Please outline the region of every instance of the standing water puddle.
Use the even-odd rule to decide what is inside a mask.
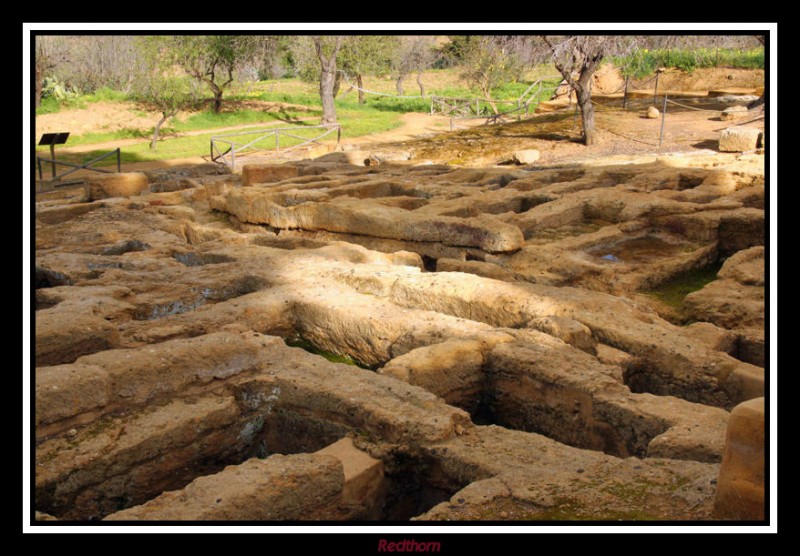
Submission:
[[[655,237],[648,236],[621,241],[616,244],[593,247],[588,252],[592,255],[604,261],[611,263],[648,263],[658,259],[675,255],[683,251],[683,246],[675,245]]]

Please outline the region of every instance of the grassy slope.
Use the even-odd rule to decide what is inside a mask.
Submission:
[[[241,85],[232,89],[225,100],[247,101],[252,100],[286,103],[299,106],[284,108],[277,112],[246,109],[215,114],[209,111],[197,112],[182,120],[174,120],[162,129],[162,139],[155,153],[149,149],[150,131],[127,129],[111,132],[91,133],[70,137],[69,146],[84,145],[130,139],[141,139],[140,143],[122,147],[123,162],[135,162],[199,156],[208,153],[212,129],[249,124],[287,122],[277,127],[298,127],[317,124],[322,111],[316,84],[292,79],[281,79]],[[336,104],[338,117],[343,129],[343,138],[353,138],[393,129],[402,125],[402,114],[409,112],[428,112],[430,105],[427,98],[395,98],[387,96],[367,95],[367,103],[359,106],[356,91],[347,92],[350,86],[343,82]],[[431,70],[422,76],[428,93],[446,96],[477,96],[476,92],[462,86],[456,70]],[[366,77],[365,88],[392,95],[396,94],[395,80],[378,77]],[[506,85],[494,91],[493,96],[499,99],[516,99],[528,86],[527,82]],[[62,158],[67,161],[85,161],[107,152],[99,150],[73,155],[63,154]],[[75,101],[66,107],[79,107],[98,100],[109,100],[109,93],[82,98],[82,103]],[[414,78],[406,78],[406,96],[417,96],[419,92]],[[178,136],[183,132],[208,129],[210,133],[188,136]],[[281,148],[301,142],[297,139],[281,138]],[[306,133],[297,131],[297,135],[310,137],[318,134],[315,129]],[[115,163],[110,159],[99,165]]]

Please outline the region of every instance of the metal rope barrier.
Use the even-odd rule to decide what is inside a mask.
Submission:
[[[687,109],[699,111],[714,112],[722,112],[723,110],[708,109],[698,108],[679,103],[669,99],[667,99],[667,102]]]
[[[420,95],[398,95],[374,91],[362,88],[355,85],[349,80],[347,74],[342,70],[336,70],[342,74],[346,83],[353,89],[357,90],[374,95],[398,98],[412,99],[427,98]]]

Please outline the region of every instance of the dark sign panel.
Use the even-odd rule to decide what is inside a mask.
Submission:
[[[65,144],[70,134],[69,132],[61,132],[57,133],[47,133],[43,134],[38,144],[39,146],[48,145],[52,145]]]

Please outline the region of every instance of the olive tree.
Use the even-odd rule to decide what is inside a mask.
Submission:
[[[504,83],[517,80],[522,69],[522,63],[516,55],[512,36],[472,36],[462,48],[463,63],[465,68],[462,74],[462,78],[478,89],[485,98],[489,99],[489,103],[494,112],[498,112],[496,105],[491,99],[491,90]]]
[[[338,68],[347,74],[355,76],[358,89],[358,102],[363,105],[366,101],[363,89],[363,76],[384,73],[390,70],[393,54],[398,48],[400,40],[398,36],[376,35],[355,35],[347,37],[343,42],[338,57]]]
[[[176,115],[180,110],[188,108],[198,101],[199,95],[197,88],[189,76],[171,65],[172,59],[170,53],[161,48],[161,43],[156,37],[141,37],[138,44],[144,58],[144,62],[133,80],[132,94],[133,98],[160,113],[160,118],[155,125],[150,145],[150,150],[156,150],[161,128],[168,120]]]
[[[404,36],[400,38],[399,43],[392,56],[392,66],[397,75],[396,88],[398,95],[404,95],[403,81],[410,73],[417,72],[416,80],[420,91],[420,95],[424,97],[426,93],[421,74],[432,65],[436,56],[435,49],[435,38],[431,36]]]
[[[207,85],[213,94],[213,112],[220,113],[224,91],[234,80],[234,73],[237,65],[250,59],[254,53],[255,43],[252,36],[221,35],[191,36],[165,36],[157,37],[160,51],[172,64],[180,66],[184,71],[198,81]]]
[[[314,36],[312,38],[314,49],[320,64],[319,83],[320,96],[323,108],[323,116],[321,122],[323,124],[335,123],[337,119],[334,100],[335,94],[334,86],[337,79],[337,57],[341,48],[344,37],[340,36]]]

